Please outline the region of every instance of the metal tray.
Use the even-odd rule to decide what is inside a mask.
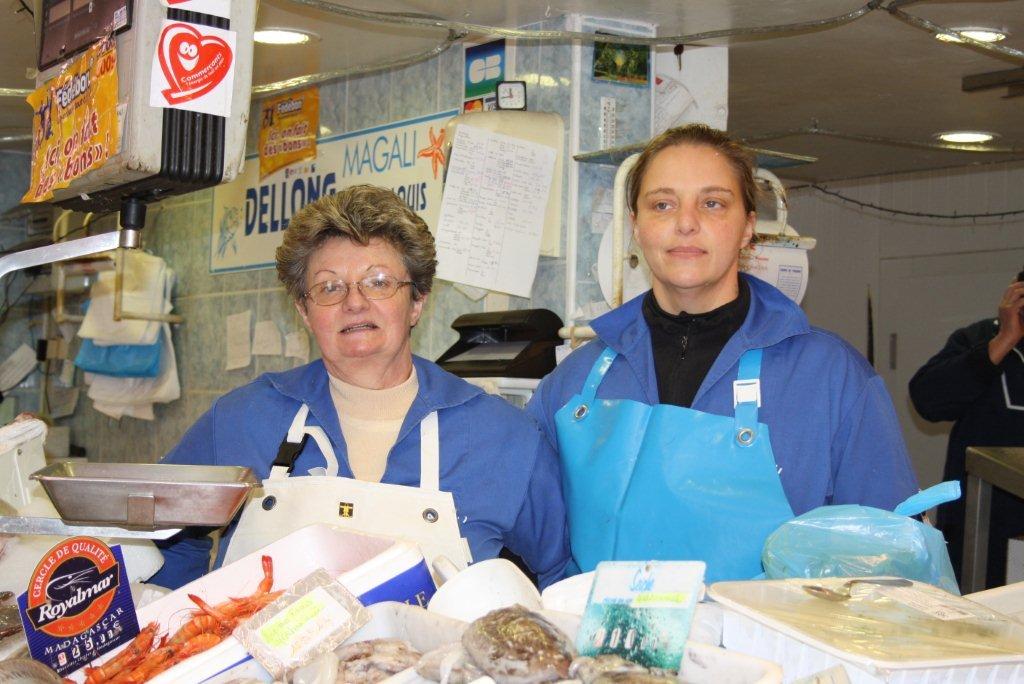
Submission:
[[[32,474],[31,478],[40,481],[63,520],[70,524],[106,524],[132,528],[159,528],[193,526],[221,526],[229,523],[258,481],[248,467],[121,463],[77,463],[62,462],[52,464]]]

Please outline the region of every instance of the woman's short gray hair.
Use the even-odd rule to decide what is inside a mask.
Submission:
[[[282,244],[276,249],[276,264],[278,276],[292,298],[300,302],[308,288],[306,277],[310,257],[330,238],[341,237],[365,246],[374,238],[380,238],[398,251],[409,274],[413,298],[418,300],[431,290],[437,263],[434,239],[424,220],[411,210],[403,200],[390,190],[370,185],[355,185],[304,206],[289,222]]]

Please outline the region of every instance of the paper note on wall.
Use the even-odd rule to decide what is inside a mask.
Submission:
[[[529,298],[536,271],[545,214],[555,161],[556,151],[550,147],[461,124],[457,129],[452,148],[437,230],[438,278]]]
[[[225,369],[229,370],[248,367],[251,361],[251,349],[250,326],[252,313],[250,309],[245,311],[227,316],[226,321],[226,356]]]
[[[281,337],[280,332],[275,322],[271,320],[264,320],[256,323],[252,347],[252,355],[259,355],[280,356],[282,353]]]
[[[21,344],[0,366],[0,392],[5,392],[20,383],[30,372],[36,368],[37,361],[35,351],[27,345]]]
[[[309,361],[310,348],[308,336],[302,329],[298,331],[287,333],[285,341],[285,356],[298,359],[304,363]]]
[[[806,292],[809,272],[807,250],[798,247],[758,244],[753,247],[749,258],[741,262],[741,270],[775,286],[794,302],[800,304]]]

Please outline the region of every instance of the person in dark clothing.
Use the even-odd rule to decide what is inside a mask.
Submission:
[[[960,480],[962,488],[966,486],[965,455],[967,446],[1024,446],[1024,274],[1023,270],[1004,293],[998,309],[998,318],[979,321],[953,332],[943,349],[918,370],[909,383],[910,398],[920,415],[928,421],[955,421],[950,435],[943,480]],[[987,588],[1006,584],[1007,543],[1010,538],[1024,534],[1024,500],[995,487],[993,491],[986,580]],[[940,507],[937,524],[946,537],[955,573],[960,577],[963,545],[965,505],[962,499]]]

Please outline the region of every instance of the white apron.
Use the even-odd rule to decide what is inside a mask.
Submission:
[[[429,413],[420,424],[421,446],[420,488],[389,484],[368,482],[338,476],[338,462],[331,443],[322,428],[304,425],[310,409],[304,404],[295,416],[269,476],[263,483],[263,496],[253,496],[244,508],[225,554],[224,563],[230,563],[271,543],[304,526],[319,523],[335,525],[348,530],[409,541],[418,544],[430,569],[438,556],[445,556],[461,569],[472,562],[468,542],[461,537],[452,493],[439,490],[439,437],[437,412]],[[306,476],[288,476],[302,448],[306,434],[316,441],[328,466]]]

